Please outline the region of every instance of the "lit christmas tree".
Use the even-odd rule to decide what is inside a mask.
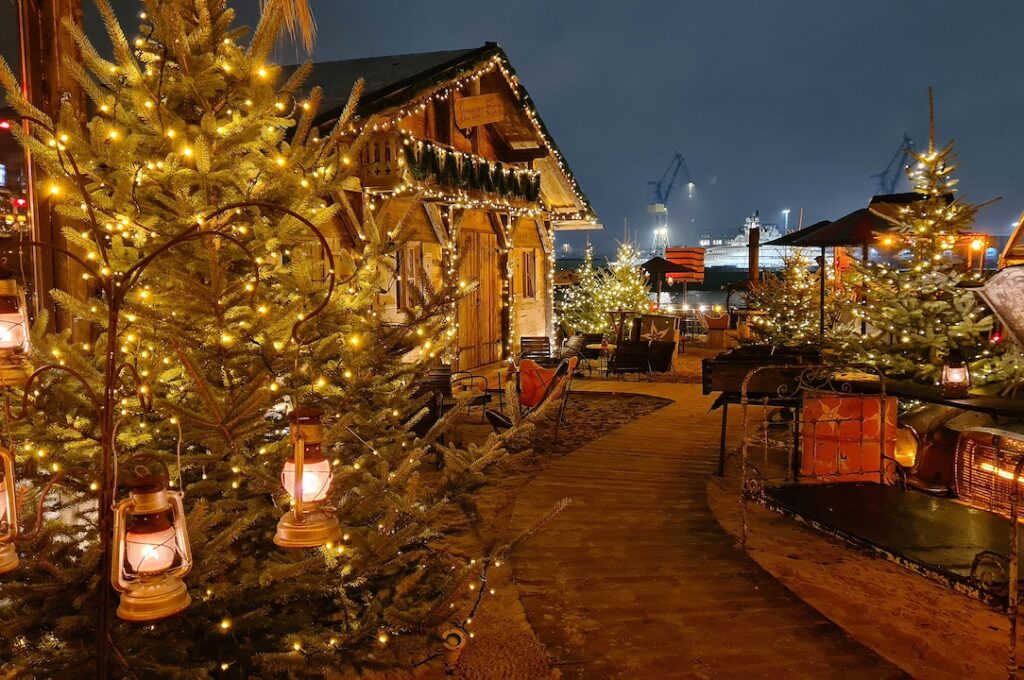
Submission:
[[[579,281],[568,287],[562,300],[559,315],[563,324],[576,333],[596,333],[605,331],[608,325],[607,315],[599,305],[598,294],[601,277],[593,262],[593,246],[588,244],[585,250],[584,262],[575,270]]]
[[[811,270],[812,263],[800,250],[783,256],[783,270],[777,274],[767,272],[760,282],[751,285],[746,296],[747,306],[760,311],[764,314],[753,317],[753,328],[759,337],[773,345],[792,345],[818,341],[820,328],[820,273]],[[849,306],[850,298],[837,289],[831,268],[826,267],[825,328],[826,336],[834,339],[841,330],[840,321],[844,309]]]
[[[940,378],[943,362],[956,349],[968,360],[975,383],[989,382],[1000,378],[992,348],[984,335],[992,326],[992,317],[979,305],[975,294],[959,285],[971,275],[952,256],[962,234],[969,233],[979,206],[959,200],[949,200],[957,183],[952,174],[956,167],[952,143],[941,149],[935,149],[933,132],[927,152],[916,153],[916,163],[907,170],[915,191],[924,199],[899,206],[895,216],[882,214],[893,223],[893,228],[880,237],[882,247],[893,253],[892,262],[853,263],[852,280],[866,304],[856,307],[855,314],[867,322],[867,335],[855,335],[840,345],[849,359],[875,364],[888,375],[932,381]]]
[[[599,305],[602,311],[626,310],[646,313],[650,310],[651,296],[647,274],[640,266],[640,252],[634,243],[628,241],[619,244],[615,261],[610,263],[609,270],[600,276],[597,294]],[[610,318],[605,328],[611,329]]]
[[[408,429],[423,412],[413,385],[452,337],[446,321],[457,283],[421,287],[403,325],[388,324],[376,313],[376,296],[394,276],[393,257],[402,240],[369,221],[362,253],[335,252],[326,264],[310,254],[326,247],[318,232],[336,216],[329,197],[341,192],[353,140],[348,134],[354,99],[330,131],[314,127],[321,93],[299,94],[304,68],[285,83],[268,59],[282,26],[281,4],[271,2],[247,46],[224,0],[149,0],[137,40],[127,39],[106,2],[98,1],[114,49],[105,60],[76,27],[68,26],[82,50],[82,63],[69,66],[96,106],[91,120],[65,103],[56,121],[30,106],[6,63],[0,74],[11,107],[31,121],[31,135],[22,139],[49,178],[40,188],[69,223],[70,247],[98,294],[85,301],[54,291],[55,299],[94,331],[90,342],[45,333],[42,318],[33,336],[34,364],[50,364],[31,385],[26,417],[4,420],[3,441],[16,453],[21,525],[31,530],[17,543],[22,565],[0,578],[0,666],[12,677],[79,677],[89,671],[98,634],[114,677],[228,677],[311,676],[413,663],[438,650],[441,629],[463,625],[496,553],[468,555],[450,537],[474,519],[472,491],[487,480],[491,466],[506,455],[497,438],[462,450],[436,442],[442,423],[418,439]],[[183,579],[192,603],[172,616],[143,624],[112,619],[104,628],[97,614],[102,595],[113,601],[97,509],[127,494],[111,485],[101,462],[112,448],[121,483],[140,472],[128,459],[148,454],[167,466],[172,489],[182,489],[194,567]],[[337,537],[307,550],[275,546],[275,527],[300,493],[305,505],[336,507]],[[294,407],[323,410],[324,438],[303,440],[305,474],[289,467],[294,448],[283,414]],[[445,455],[445,471],[421,464],[428,450]],[[33,511],[49,482],[57,482],[41,517]]]

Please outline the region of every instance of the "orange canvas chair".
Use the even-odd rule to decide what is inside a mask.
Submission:
[[[511,407],[519,408],[520,418],[525,418],[542,407],[551,400],[560,399],[556,423],[556,438],[560,424],[565,418],[564,413],[571,387],[571,383],[579,357],[573,356],[560,362],[555,368],[547,369],[528,359],[523,360],[516,375],[516,390],[519,400]],[[495,431],[500,432],[510,428],[513,424],[512,418],[499,411],[487,409],[486,416]]]

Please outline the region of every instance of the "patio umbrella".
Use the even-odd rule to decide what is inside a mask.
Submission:
[[[639,266],[652,275],[657,276],[657,300],[660,307],[660,296],[662,289],[662,284],[666,274],[673,273],[693,273],[697,271],[694,268],[684,265],[671,262],[659,256],[656,256]]]
[[[830,247],[861,246],[863,262],[867,262],[870,244],[875,241],[877,233],[891,230],[895,225],[882,215],[895,216],[899,206],[925,199],[925,195],[914,192],[896,194],[877,195],[872,198],[868,208],[858,209],[834,221],[822,221],[774,240],[767,245],[802,247],[817,247],[821,249],[819,315],[819,336],[824,337],[825,281],[825,248]],[[952,200],[952,195],[946,195],[947,204]]]

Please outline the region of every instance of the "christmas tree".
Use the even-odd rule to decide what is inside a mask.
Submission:
[[[819,340],[821,320],[820,271],[811,271],[812,262],[798,250],[783,256],[783,269],[778,274],[767,272],[761,281],[751,284],[746,296],[747,306],[763,313],[753,318],[754,330],[760,338],[774,345],[795,345]],[[844,310],[849,304],[849,299],[838,290],[830,269],[826,266],[825,317],[824,326],[826,334],[833,339],[840,330],[840,320]]]
[[[892,228],[879,237],[881,246],[892,254],[890,260],[853,264],[852,281],[864,302],[854,313],[867,324],[867,332],[839,344],[849,360],[871,363],[888,375],[932,381],[939,379],[944,360],[956,350],[968,361],[976,383],[998,379],[991,347],[984,335],[992,326],[992,318],[978,303],[974,293],[960,285],[970,276],[952,254],[974,222],[979,206],[953,197],[957,180],[952,176],[956,166],[952,143],[936,150],[933,131],[927,151],[915,154],[916,161],[907,172],[920,199],[900,206],[894,213],[878,212],[892,223]]]
[[[583,263],[575,270],[579,281],[567,289],[561,302],[559,317],[565,326],[577,333],[594,333],[603,332],[608,324],[607,316],[599,304],[598,293],[600,286],[600,274],[594,266],[593,257],[593,246],[588,244],[585,250]]]
[[[650,291],[647,280],[647,273],[639,266],[640,254],[636,244],[627,241],[619,244],[615,261],[609,264],[609,270],[600,277],[597,297],[601,311],[626,310],[637,312],[648,312],[651,302]],[[610,329],[610,319],[606,328]]]
[[[350,133],[358,89],[335,125],[318,130],[319,89],[302,95],[303,67],[286,80],[268,58],[284,22],[280,3],[270,2],[248,44],[224,0],[148,0],[137,39],[127,38],[106,2],[97,0],[113,49],[108,60],[72,24],[66,26],[81,47],[82,63],[67,64],[96,107],[92,119],[64,104],[56,120],[30,106],[6,63],[0,74],[10,105],[32,125],[21,139],[49,178],[41,188],[64,219],[70,250],[97,294],[84,301],[54,290],[54,298],[93,332],[87,343],[45,332],[45,317],[32,331],[36,377],[2,424],[3,443],[16,453],[21,524],[28,530],[18,544],[22,565],[0,579],[0,664],[10,676],[77,677],[93,663],[96,638],[109,656],[109,675],[120,677],[268,677],[281,674],[321,677],[332,672],[412,664],[438,649],[441,629],[463,625],[500,548],[474,555],[454,546],[454,535],[476,517],[471,494],[506,455],[497,437],[464,450],[437,442],[445,420],[418,439],[410,429],[424,413],[414,385],[443,351],[452,332],[447,323],[458,284],[446,278],[440,290],[420,281],[403,324],[386,323],[376,310],[377,295],[395,275],[394,257],[405,236],[367,221],[361,252],[332,251],[321,234],[338,212],[329,199],[340,191],[360,139]],[[184,580],[193,601],[183,612],[144,624],[99,618],[100,602],[111,602],[104,507],[125,496],[123,482],[145,470],[140,454],[167,466],[172,489],[182,490],[194,565]],[[308,550],[275,547],[275,526],[292,502],[280,479],[292,452],[285,412],[297,408],[323,410],[329,506],[337,507],[338,539]],[[426,455],[445,457],[444,471],[423,464]]]

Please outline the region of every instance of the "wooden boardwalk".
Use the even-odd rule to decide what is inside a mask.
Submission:
[[[575,502],[517,553],[512,568],[530,622],[556,666],[569,678],[904,678],[903,673],[862,646],[793,595],[748,558],[720,527],[706,504],[706,482],[716,466],[719,413],[708,414],[710,402],[695,384],[578,381],[573,389],[641,392],[675,399],[674,403],[596,440],[546,467],[517,497],[512,528],[524,529],[564,496]]]

